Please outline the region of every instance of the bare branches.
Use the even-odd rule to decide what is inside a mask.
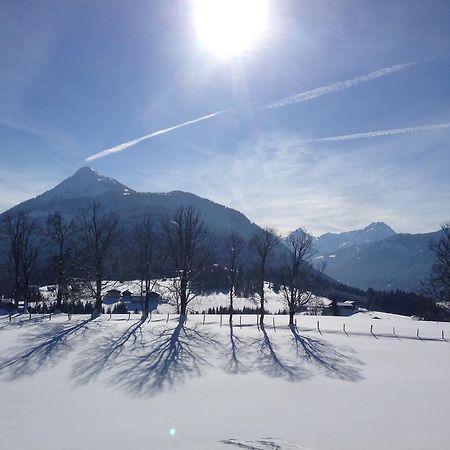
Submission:
[[[2,224],[2,236],[7,242],[8,263],[14,278],[12,291],[15,304],[17,308],[20,300],[24,300],[24,311],[27,307],[27,304],[30,299],[31,291],[31,279],[35,270],[38,253],[38,248],[35,242],[35,236],[37,229],[36,223],[25,211],[19,211],[15,213],[7,213],[4,217]]]
[[[264,288],[264,284],[269,258],[273,252],[274,249],[279,245],[280,237],[273,228],[265,228],[259,230],[253,237],[250,242],[250,245],[256,254],[257,258],[258,283],[257,290],[260,300],[260,320],[261,326],[264,322],[264,312],[265,314],[264,305],[265,301]]]
[[[215,245],[210,233],[199,213],[192,207],[179,207],[170,218],[169,217],[161,224],[164,232],[167,244],[167,251],[173,266],[177,273],[172,289],[173,294],[179,311],[182,316],[186,315],[188,305],[197,294],[198,296],[199,287],[196,283],[196,279],[206,266],[211,263],[213,252]]]
[[[289,254],[281,268],[281,274],[282,282],[281,291],[289,312],[291,326],[294,322],[294,315],[309,302],[312,296],[311,275],[312,269],[307,263],[312,255],[312,248],[313,238],[305,230],[301,229],[291,233],[287,239],[287,246],[289,250]]]
[[[113,214],[105,212],[101,203],[96,201],[91,201],[87,208],[81,211],[80,222],[78,226],[80,242],[83,247],[84,259],[85,264],[83,269],[87,286],[92,293],[95,300],[95,311],[94,315],[98,315],[102,313],[102,290],[105,286],[105,272],[107,263],[111,255],[113,246],[118,237],[118,222],[116,216]]]
[[[157,283],[156,276],[157,270],[163,259],[160,246],[158,240],[158,235],[156,234],[153,220],[151,216],[144,216],[141,222],[135,227],[134,238],[136,245],[136,256],[137,268],[139,273],[141,288],[142,318],[148,317],[149,309],[149,298]]]
[[[234,298],[239,267],[241,256],[241,254],[245,247],[245,240],[239,235],[233,232],[229,237],[226,243],[227,259],[227,269],[229,284],[230,312],[229,321],[232,322],[233,312],[233,302]]]
[[[60,310],[62,303],[62,299],[66,300],[68,296],[68,279],[67,274],[69,267],[69,262],[71,258],[71,254],[74,248],[74,242],[73,237],[75,229],[75,224],[73,220],[67,221],[58,211],[48,216],[47,221],[47,235],[53,245],[56,249],[56,251],[52,257],[54,269],[56,273],[57,285],[57,297],[56,308]]]

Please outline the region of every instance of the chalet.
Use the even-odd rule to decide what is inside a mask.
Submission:
[[[346,300],[348,301],[341,302],[337,302],[337,306],[339,313],[340,316],[348,316],[354,314],[357,310],[356,306],[354,301],[352,301]]]
[[[119,290],[115,289],[112,289],[107,291],[106,296],[108,298],[114,298],[119,297],[121,296],[121,292]]]
[[[140,295],[133,293],[129,290],[126,290],[121,293],[123,298],[130,299],[134,297],[139,297],[140,299]]]

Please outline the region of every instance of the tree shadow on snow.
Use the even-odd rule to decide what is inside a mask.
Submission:
[[[225,349],[224,355],[226,358],[224,369],[227,373],[233,374],[246,373],[250,371],[250,366],[242,361],[247,360],[248,362],[249,347],[247,342],[243,339],[235,335],[234,330],[233,324],[231,322],[229,325],[229,342]]]
[[[123,351],[127,343],[134,349],[139,345],[143,345],[143,339],[142,326],[146,320],[140,319],[129,327],[117,337],[111,336],[103,337],[100,342],[95,342],[90,349],[85,350],[81,356],[81,358],[74,367],[72,373],[72,378],[79,384],[85,384],[97,378],[99,374],[111,368]]]
[[[263,373],[272,377],[283,378],[291,382],[304,380],[310,377],[310,373],[304,365],[300,365],[298,361],[286,358],[284,359],[280,356],[276,345],[270,338],[264,325],[261,325],[262,339],[256,339],[250,344],[251,346],[258,345],[259,347],[259,351],[255,363],[257,368]]]
[[[360,372],[361,361],[349,355],[350,351],[340,350],[326,341],[310,337],[303,336],[299,334],[295,326],[291,324],[290,328],[292,335],[292,342],[295,353],[300,360],[310,362],[324,372],[327,376],[348,381],[359,381],[363,378]]]
[[[0,331],[5,330],[13,329],[14,328],[31,327],[35,325],[39,324],[43,322],[49,322],[49,314],[44,315],[34,316],[30,321],[28,313],[24,314],[23,313],[19,314],[15,313],[12,317],[13,320],[9,321],[9,316],[2,317],[1,320]]]
[[[179,385],[188,378],[201,375],[205,366],[209,366],[212,351],[219,349],[219,343],[212,335],[205,331],[200,331],[198,326],[188,327],[184,321],[180,320],[175,328],[167,327],[154,331],[154,335],[150,342],[131,349],[129,356],[119,364],[119,371],[113,376],[112,381],[116,384],[125,389],[126,392],[137,395],[153,395],[161,392],[168,388],[172,388]]]
[[[71,350],[76,340],[81,337],[85,336],[88,331],[95,326],[100,326],[100,324],[90,319],[73,324],[61,323],[56,323],[45,325],[49,328],[44,330],[41,327],[37,330],[26,334],[22,337],[19,351],[12,356],[4,358],[0,362],[0,376],[4,376],[11,381],[21,377],[34,374],[40,369],[50,364],[54,364]]]

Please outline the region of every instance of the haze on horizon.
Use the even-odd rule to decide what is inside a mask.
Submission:
[[[314,234],[352,230],[382,220],[398,232],[432,232],[450,217],[449,150],[450,124],[450,4],[445,0],[436,0],[432,6],[419,0],[404,2],[353,0],[342,2],[324,1],[273,0],[219,3],[220,11],[208,9],[204,1],[94,4],[75,4],[67,0],[46,0],[31,4],[3,1],[0,19],[0,82],[4,88],[0,93],[0,212],[53,187],[85,164],[86,159],[106,149],[117,149],[89,162],[95,170],[140,191],[187,191],[237,209],[259,225],[273,226],[285,233],[302,225]]]

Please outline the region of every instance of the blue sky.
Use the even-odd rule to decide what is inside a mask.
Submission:
[[[44,191],[79,169],[90,155],[138,137],[227,108],[234,111],[176,130],[88,164],[96,170],[141,191],[186,190],[235,208],[259,224],[277,226],[283,233],[302,225],[314,233],[348,230],[383,220],[400,232],[432,231],[450,217],[450,129],[338,142],[298,144],[307,139],[450,122],[450,2],[446,0],[339,0],[272,0],[267,31],[254,47],[231,59],[218,58],[200,41],[194,27],[192,1],[19,1],[0,1],[0,211]],[[292,95],[346,80],[388,67],[415,61],[415,65],[362,84],[285,107],[259,111],[259,107]]]

